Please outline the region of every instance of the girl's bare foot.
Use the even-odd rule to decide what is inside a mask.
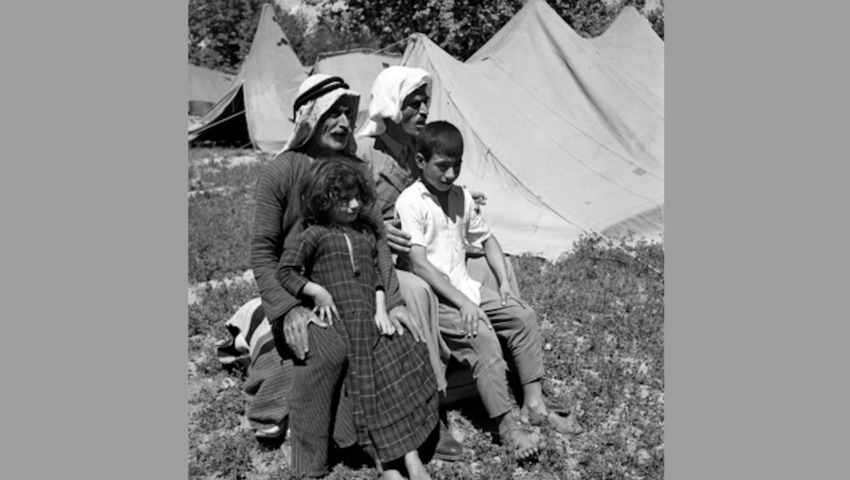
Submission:
[[[426,470],[416,450],[415,450],[405,455],[404,460],[410,480],[431,480],[430,476]]]

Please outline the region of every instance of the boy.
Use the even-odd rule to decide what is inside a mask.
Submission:
[[[455,358],[471,367],[478,390],[488,414],[498,422],[500,435],[513,449],[518,458],[532,457],[540,447],[518,427],[520,422],[538,425],[546,421],[561,433],[577,433],[582,430],[571,417],[565,418],[549,411],[544,402],[540,380],[543,375],[542,351],[535,313],[518,302],[511,293],[504,256],[500,245],[476,210],[471,193],[453,184],[459,175],[462,163],[463,139],[458,129],[448,122],[438,121],[427,124],[421,131],[415,160],[421,178],[402,192],[396,202],[396,215],[401,221],[402,229],[410,234],[409,268],[428,283],[439,297],[439,318],[440,332]],[[470,243],[481,240],[488,263],[498,278],[498,292],[485,287],[470,277],[465,265],[465,240]],[[503,358],[499,337],[504,339],[515,362],[523,391],[523,405],[518,419],[512,412],[506,375],[507,365]]]

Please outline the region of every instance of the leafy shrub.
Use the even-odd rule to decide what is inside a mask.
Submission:
[[[189,280],[190,284],[223,278],[242,273],[250,268],[250,239],[254,200],[248,195],[203,195],[189,198]]]
[[[453,405],[448,413],[454,429],[462,434],[464,447],[462,462],[450,463],[431,462],[427,467],[434,480],[481,478],[494,479],[663,478],[664,306],[664,250],[661,244],[630,241],[615,244],[595,235],[578,240],[573,249],[553,263],[527,255],[513,258],[522,296],[538,315],[543,340],[546,375],[542,384],[548,397],[567,406],[586,430],[577,436],[562,436],[545,427],[534,428],[549,444],[535,463],[517,463],[504,446],[495,441],[494,427],[476,402]],[[188,333],[190,368],[189,478],[244,478],[252,480],[290,478],[285,452],[278,448],[264,450],[240,423],[245,399],[239,388],[244,372],[225,371],[216,363],[215,342],[231,338],[223,324],[239,307],[257,294],[254,282],[237,282],[199,291],[197,304],[189,306]],[[191,175],[213,185],[244,188],[244,195],[212,195],[190,199],[190,282],[241,274],[248,266],[252,185],[259,163],[228,169],[197,165]],[[375,478],[375,468],[348,462],[337,464],[327,478],[331,480]],[[222,157],[220,151],[212,150],[210,157]]]
[[[233,429],[239,426],[238,415],[244,413],[244,408],[242,400],[242,395],[237,383],[232,380],[225,375],[219,375],[209,378],[194,398],[190,397],[190,403],[199,407],[189,414],[196,432],[200,434],[209,434],[216,433],[220,430],[226,430]]]
[[[582,422],[589,430],[578,447],[578,469],[589,478],[623,478],[626,474],[659,479],[663,474],[663,451],[656,448],[663,445],[663,405],[659,400],[663,391],[663,276],[653,270],[663,271],[663,249],[661,245],[642,242],[613,244],[598,237],[585,237],[578,242],[573,250],[553,264],[531,257],[519,257],[515,264],[523,298],[531,304],[542,320],[541,333],[548,348],[544,357],[548,380],[563,379],[569,382],[566,391],[559,393],[560,399],[580,410]]]
[[[188,152],[188,159],[190,165],[205,161],[209,159],[224,158],[235,156],[241,156],[249,154],[265,155],[267,154],[257,153],[252,150],[243,149],[223,148],[189,147]]]
[[[198,301],[194,304],[189,306],[188,334],[190,338],[196,335],[205,335],[223,339],[230,336],[224,324],[245,302],[258,295],[258,291],[254,282],[235,282],[228,285],[221,285],[215,288],[204,289],[198,293]]]
[[[217,187],[227,187],[241,191],[252,191],[259,177],[263,165],[257,162],[229,166],[222,168],[205,169],[200,171],[199,179],[205,183]]]
[[[251,453],[256,447],[253,435],[247,432],[242,432],[237,434],[216,436],[207,444],[203,450],[190,446],[189,473],[189,479],[200,479],[213,478],[243,480],[248,478],[253,469],[251,461]]]

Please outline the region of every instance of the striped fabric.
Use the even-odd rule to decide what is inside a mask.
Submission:
[[[297,184],[313,160],[302,153],[289,151],[279,155],[265,166],[258,182],[251,246],[251,264],[260,293],[260,298],[250,300],[226,322],[233,338],[218,349],[219,360],[224,364],[239,362],[248,366],[248,377],[242,389],[249,395],[246,406],[246,413],[253,428],[261,429],[280,424],[288,413],[287,399],[292,377],[292,360],[281,360],[270,334],[271,321],[282,319],[283,315],[300,302],[285,291],[275,276],[285,240],[302,232],[300,203],[297,193]],[[388,304],[398,305],[403,302],[399,294],[391,298],[392,284],[388,290]],[[353,156],[342,156],[341,161],[361,162]],[[387,248],[385,264],[392,266]],[[388,279],[390,268],[386,267],[383,271]]]
[[[437,382],[428,359],[427,346],[414,341],[410,334],[389,337],[381,335],[375,322],[375,288],[381,284],[375,259],[377,254],[374,234],[366,228],[311,226],[284,249],[279,274],[282,285],[290,292],[299,292],[308,279],[301,272],[330,292],[342,319],[320,335],[312,335],[316,331],[325,329],[310,327],[310,355],[303,366],[296,362],[290,420],[293,436],[293,456],[305,469],[301,471],[293,460],[297,473],[309,473],[318,462],[311,459],[326,455],[306,446],[307,439],[295,440],[296,434],[311,437],[321,434],[315,429],[328,428],[320,422],[330,414],[329,404],[317,399],[330,397],[333,392],[333,378],[316,378],[338,371],[336,364],[347,364],[345,396],[351,403],[357,442],[383,462],[394,460],[421,446],[437,425]],[[351,241],[357,272],[352,268],[346,234]],[[325,340],[326,345],[312,345]],[[343,359],[343,343],[347,353]]]
[[[308,328],[309,336],[309,351],[304,361],[295,361],[293,368],[293,387],[289,401],[290,408],[291,456],[291,465],[295,474],[313,477],[323,476],[327,473],[330,444],[331,425],[339,426],[346,423],[340,435],[335,435],[336,442],[342,447],[350,446],[357,440],[354,431],[351,427],[351,413],[350,397],[339,398],[347,366],[348,344],[346,340],[340,333],[340,327],[338,323],[326,329],[310,324]],[[337,411],[342,414],[333,419],[334,405],[338,405]],[[344,417],[346,421],[341,423],[339,417]]]
[[[247,377],[241,389],[249,396],[246,405],[246,417],[253,428],[258,430],[281,424],[288,413],[287,400],[292,377],[292,361],[283,361],[275,348],[268,321],[265,317],[261,299],[257,297],[246,302],[225,324],[232,337],[228,342],[218,347],[217,352],[219,361],[224,365],[241,364],[247,368]]]

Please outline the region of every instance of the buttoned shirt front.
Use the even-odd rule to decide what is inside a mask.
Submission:
[[[376,191],[376,200],[384,221],[392,220],[394,216],[394,208],[396,200],[403,190],[412,184],[418,176],[418,169],[415,163],[415,147],[412,140],[406,143],[399,142],[386,132],[376,137],[363,136],[357,139],[358,146],[356,155],[370,166],[375,183]]]
[[[430,193],[420,179],[404,190],[395,202],[395,216],[401,220],[401,228],[411,235],[411,244],[425,247],[427,260],[449,279],[450,283],[477,305],[480,304],[480,283],[469,276],[465,263],[467,243],[486,240],[491,234],[489,228],[476,210],[471,194],[465,189],[458,186],[452,186],[448,193],[448,215],[443,211],[436,196]]]

